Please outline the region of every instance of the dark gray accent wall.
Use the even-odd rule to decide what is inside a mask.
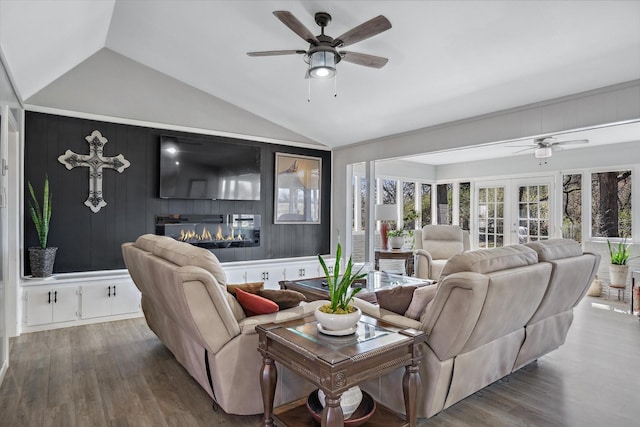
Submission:
[[[188,214],[251,213],[262,215],[261,243],[259,247],[215,249],[211,251],[223,262],[307,256],[330,253],[331,153],[326,151],[213,136],[126,125],[33,112],[27,112],[25,120],[25,177],[24,182],[25,206],[24,229],[25,243],[25,275],[30,274],[27,248],[38,245],[37,235],[26,205],[28,198],[27,181],[33,184],[37,196],[41,201],[44,178],[48,175],[53,196],[53,206],[48,245],[58,247],[54,273],[118,269],[124,268],[120,247],[122,243],[135,240],[141,234],[154,232],[155,215]],[[183,200],[159,198],[159,135],[173,135],[212,141],[221,140],[257,146],[261,147],[262,180],[260,201]],[[321,224],[273,224],[274,169],[276,152],[294,153],[322,158],[322,177]],[[80,154],[89,153],[89,148],[85,138],[94,130],[99,130],[108,141],[104,148],[104,156],[123,155],[132,164],[122,174],[108,168],[103,174],[103,196],[107,203],[97,214],[84,205],[89,189],[89,169],[84,166],[68,170],[56,159],[68,149]]]

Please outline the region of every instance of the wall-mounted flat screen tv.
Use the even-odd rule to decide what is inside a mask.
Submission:
[[[223,200],[260,200],[261,178],[260,147],[238,143],[168,136],[162,135],[160,139],[160,198]]]

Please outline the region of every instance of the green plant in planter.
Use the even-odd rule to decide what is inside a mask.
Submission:
[[[406,234],[405,230],[389,230],[387,234],[388,237],[402,237]]]
[[[612,246],[609,240],[607,240],[608,249],[609,251],[611,264],[618,265],[625,265],[630,258],[630,248],[631,244],[626,244],[626,238],[617,244]]]
[[[28,181],[28,187],[31,199],[28,203],[30,214],[36,228],[41,249],[46,249],[52,206],[52,195],[49,190],[49,186],[48,175],[44,182],[44,190],[42,208],[42,210],[36,196],[32,184]]]
[[[355,312],[357,310],[350,304],[354,297],[362,289],[357,287],[350,290],[352,284],[356,281],[365,277],[367,273],[361,273],[362,267],[357,272],[352,273],[353,267],[352,256],[349,257],[344,273],[340,275],[341,246],[338,241],[336,255],[336,259],[332,275],[330,273],[324,260],[321,255],[318,255],[319,261],[324,271],[327,281],[330,303],[319,307],[319,310],[326,313],[341,313],[343,314]]]

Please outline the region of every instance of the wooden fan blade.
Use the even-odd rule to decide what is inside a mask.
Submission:
[[[355,64],[378,69],[383,67],[388,61],[387,58],[366,54],[354,52],[342,51],[338,53],[340,53],[342,60],[353,63]]]
[[[274,11],[273,14],[283,23],[295,33],[303,39],[309,43],[314,45],[318,45],[318,41],[311,31],[294,16],[294,15],[287,11]]]
[[[350,30],[338,37],[334,39],[333,46],[336,47],[344,47],[374,36],[391,28],[392,26],[389,20],[382,15],[380,15]]]
[[[255,57],[264,56],[277,56],[281,55],[300,54],[304,54],[307,52],[303,50],[276,50],[274,51],[267,51],[247,52],[248,57],[249,56]]]

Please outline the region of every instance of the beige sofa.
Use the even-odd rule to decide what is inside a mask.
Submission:
[[[422,386],[419,392],[418,414],[422,417],[430,417],[563,344],[573,317],[573,309],[586,293],[601,260],[598,254],[583,253],[580,245],[573,240],[554,239],[546,241],[500,248],[472,251],[453,256],[443,268],[440,284],[430,286],[431,299],[418,321],[380,308],[361,300],[355,302],[366,313],[393,323],[426,331],[430,335],[421,350],[424,356],[420,366]],[[362,386],[379,402],[399,412],[404,412],[401,383],[404,370],[399,370]]]
[[[263,408],[259,379],[263,359],[257,350],[258,337],[255,331],[255,325],[298,318],[309,314],[322,302],[318,301],[269,314],[246,317],[240,305],[226,289],[226,277],[217,259],[210,251],[166,237],[148,234],[138,238],[135,243],[126,243],[121,246],[125,263],[134,282],[142,294],[142,306],[147,323],[151,329],[174,355],[176,359],[219,405],[227,413],[243,415],[263,413]],[[278,380],[274,405],[279,405],[306,396],[313,390],[313,386],[282,366],[278,364]]]

